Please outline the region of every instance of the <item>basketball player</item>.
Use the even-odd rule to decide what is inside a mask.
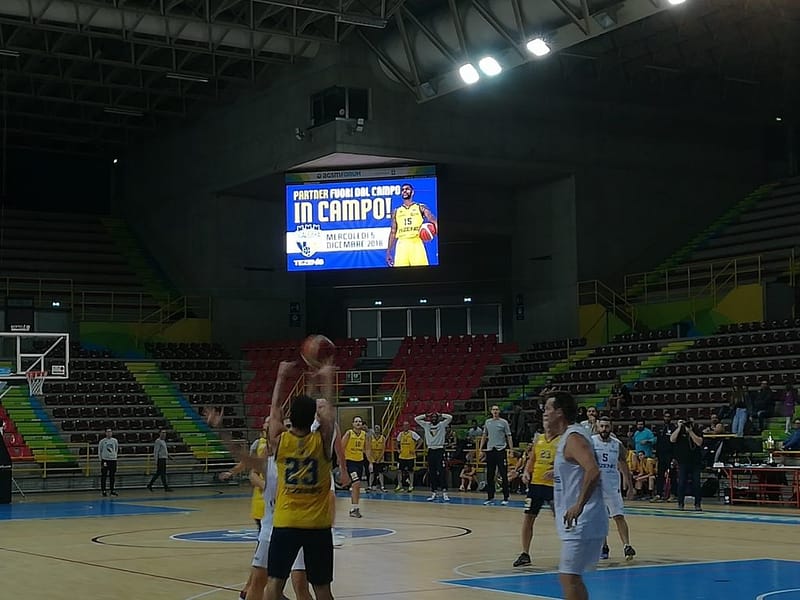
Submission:
[[[446,429],[453,419],[452,415],[446,414],[433,413],[429,415],[418,415],[415,419],[416,423],[423,428],[425,435],[425,440],[428,450],[428,473],[432,494],[426,501],[435,501],[437,497],[437,487],[442,493],[442,499],[445,503],[450,501],[447,491],[444,451]]]
[[[628,467],[624,449],[620,441],[612,436],[612,426],[609,417],[603,416],[596,423],[598,433],[592,436],[592,442],[595,455],[601,474],[601,487],[604,501],[609,516],[615,521],[619,535],[623,544],[625,560],[632,560],[636,553],[634,549],[630,544],[629,529],[624,516],[624,509],[620,485],[620,472],[624,479],[629,499],[633,499],[634,491],[631,473]],[[601,559],[606,559],[610,556],[606,538],[601,553]]]
[[[372,469],[370,487],[379,487],[381,492],[385,492],[384,474],[386,467],[384,460],[385,449],[386,445],[386,439],[381,430],[381,426],[376,424],[373,428],[370,445],[370,449]]]
[[[360,487],[362,479],[368,481],[368,470],[364,465],[365,459],[371,467],[371,459],[368,453],[367,444],[371,443],[361,417],[355,416],[352,422],[352,428],[345,433],[342,439],[345,452],[346,469],[351,479],[351,508],[349,512],[349,517],[361,518],[359,502],[360,498]]]
[[[119,496],[115,490],[115,476],[117,469],[117,463],[119,447],[118,440],[113,437],[113,431],[108,427],[105,432],[105,437],[101,439],[98,445],[98,456],[101,462],[101,490],[102,496],[107,497],[106,486],[106,480],[109,480],[109,487],[111,496]]]
[[[264,497],[265,481],[265,473],[263,469],[268,443],[267,439],[269,416],[263,422],[259,438],[252,443],[249,450],[249,455],[260,460],[252,464],[247,461],[241,460],[231,469],[220,474],[220,480],[226,481],[235,475],[240,473],[252,466],[249,479],[253,485],[251,501],[251,516],[256,524],[259,531],[261,530],[261,520],[265,510]]]
[[[410,429],[410,424],[407,420],[402,423],[403,430],[398,434],[396,440],[399,448],[398,455],[398,472],[397,485],[394,491],[398,492],[405,489],[409,492],[413,492],[414,488],[414,469],[416,458],[416,454],[422,444],[422,439],[416,432]],[[405,486],[405,481],[409,482]]]
[[[283,413],[280,401],[272,401],[269,434],[274,443],[277,472],[277,488],[272,532],[267,561],[268,579],[265,600],[281,600],[283,588],[301,548],[304,554],[307,580],[313,586],[316,600],[333,600],[330,587],[333,577],[333,563],[332,522],[329,504],[332,450],[335,429],[333,412],[328,401],[333,397],[335,368],[327,364],[317,372],[322,384],[323,398],[316,401],[307,395],[295,397],[291,409],[291,430],[282,432]],[[290,363],[280,363],[279,375],[283,366],[286,375],[291,367]],[[312,432],[311,427],[316,417],[319,422],[319,430]]]
[[[530,548],[533,537],[533,531],[534,523],[545,502],[549,503],[553,510],[553,473],[556,450],[560,438],[552,433],[549,423],[544,421],[544,433],[537,434],[532,444],[532,449],[523,473],[523,482],[529,484],[525,504],[521,537],[522,545],[522,552],[512,565],[515,567],[531,565]]]
[[[569,393],[557,391],[547,398],[543,417],[552,434],[560,436],[554,463],[554,499],[557,530],[562,543],[559,567],[559,577],[565,600],[586,600],[590,597],[581,575],[586,571],[594,569],[600,557],[601,548],[608,531],[608,519],[600,485],[600,470],[596,461],[590,436],[584,427],[576,423],[578,405]]]
[[[402,205],[393,210],[391,217],[391,227],[386,255],[386,261],[389,266],[403,267],[410,266],[427,266],[429,263],[424,244],[419,236],[420,228],[425,221],[435,224],[438,233],[438,222],[436,218],[427,206],[413,202],[414,190],[410,184],[404,183],[401,188]]]

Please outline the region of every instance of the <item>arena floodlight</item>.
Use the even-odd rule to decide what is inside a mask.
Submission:
[[[538,37],[528,42],[526,46],[529,52],[531,52],[534,56],[541,57],[545,56],[550,53],[551,49],[544,39]]]
[[[174,72],[169,72],[164,76],[168,79],[191,82],[196,83],[208,83],[209,81],[208,77]]]
[[[502,72],[502,67],[496,59],[490,56],[485,57],[480,59],[479,63],[480,70],[486,75],[490,77],[494,77]]]
[[[20,56],[20,52],[15,50],[5,49],[0,48],[0,56],[13,57],[18,57]]]
[[[686,0],[667,0],[668,4],[675,6],[682,4],[686,2]]]
[[[459,68],[459,74],[461,78],[467,85],[471,85],[480,80],[480,76],[476,68],[470,63],[466,63]]]

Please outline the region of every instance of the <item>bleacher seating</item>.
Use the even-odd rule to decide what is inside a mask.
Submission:
[[[89,214],[17,210],[4,210],[0,243],[0,255],[3,265],[3,275],[10,290],[19,293],[26,291],[46,296],[46,301],[59,300],[63,308],[71,307],[80,315],[107,315],[112,304],[116,316],[148,314],[158,308],[158,303],[153,297],[139,274],[135,273],[128,259],[120,250],[101,217]]]
[[[516,351],[516,344],[499,343],[496,335],[448,336],[438,340],[427,337],[408,337],[404,339],[389,369],[406,371],[408,396],[405,407],[398,421],[411,420],[416,415],[429,412],[454,412],[456,402],[468,400],[475,392],[487,367],[501,363],[503,354]],[[397,382],[388,377],[385,389],[390,389]],[[463,416],[459,415],[458,424]]]
[[[299,359],[299,341],[291,340],[289,341],[257,341],[247,343],[243,348],[246,369],[252,372],[253,378],[244,386],[245,404],[250,428],[259,428],[264,418],[269,412],[278,364],[282,361]],[[363,338],[352,339],[343,338],[332,340],[336,347],[334,362],[342,370],[350,370],[366,350],[367,341]]]
[[[158,429],[168,427],[168,422],[152,403],[121,360],[99,357],[105,353],[100,351],[78,350],[73,354],[95,357],[70,359],[70,377],[68,381],[47,381],[44,385],[42,399],[54,422],[58,424],[70,443],[84,445],[77,450],[83,455],[104,436],[105,429],[110,427],[119,441],[121,454],[150,454]],[[172,452],[184,452],[188,450],[174,431],[168,430],[167,441]]]

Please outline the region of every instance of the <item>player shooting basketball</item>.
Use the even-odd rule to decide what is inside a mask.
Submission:
[[[422,225],[430,222],[433,226],[433,232],[427,229],[428,240],[438,231],[438,221],[436,217],[426,205],[413,202],[414,190],[412,184],[404,183],[401,188],[402,205],[393,210],[391,218],[392,223],[389,235],[386,257],[386,261],[389,266],[403,267],[408,266],[427,266],[429,262],[421,234]]]

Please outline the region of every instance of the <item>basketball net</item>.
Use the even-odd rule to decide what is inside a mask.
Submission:
[[[38,397],[42,394],[44,382],[47,375],[47,371],[27,371],[26,376],[28,383],[30,396]]]

